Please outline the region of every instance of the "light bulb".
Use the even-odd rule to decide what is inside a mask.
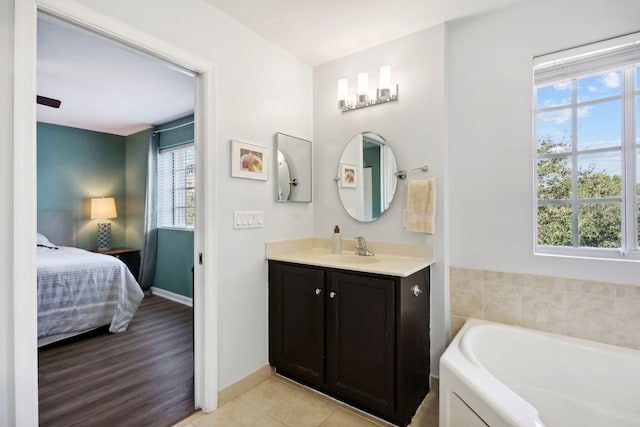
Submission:
[[[338,107],[341,111],[345,111],[350,109],[350,104],[348,100],[348,79],[338,79]]]
[[[366,95],[368,92],[368,73],[364,72],[360,73],[358,73],[357,78],[357,83],[358,95]]]
[[[380,67],[379,82],[379,86],[377,94],[377,101],[388,101],[392,99],[391,92],[391,67],[388,65],[384,65]]]
[[[379,88],[382,89],[390,89],[391,85],[391,67],[388,65],[384,65],[380,67],[379,82]]]

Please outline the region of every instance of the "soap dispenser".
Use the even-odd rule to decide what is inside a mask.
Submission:
[[[340,230],[338,225],[335,225],[334,230],[332,237],[332,254],[339,254],[342,252],[341,241],[341,235]]]

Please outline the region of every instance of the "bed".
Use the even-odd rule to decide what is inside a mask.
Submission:
[[[139,285],[124,263],[114,257],[60,244],[45,234],[56,235],[60,242],[70,243],[69,238],[73,233],[65,235],[68,225],[56,226],[56,220],[50,218],[41,224],[41,215],[47,218],[47,214],[38,212],[37,267],[38,347],[87,332],[100,327],[108,325],[110,333],[125,332],[144,295]],[[74,224],[63,214],[59,219],[67,224]]]

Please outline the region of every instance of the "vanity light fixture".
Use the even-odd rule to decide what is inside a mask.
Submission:
[[[364,72],[358,73],[357,78],[357,90],[355,96],[350,96],[348,88],[348,79],[344,78],[338,80],[338,108],[343,112],[367,107],[387,102],[398,100],[398,84],[391,85],[391,67],[388,65],[384,65],[380,68],[379,81],[379,88],[370,90],[369,87],[369,78],[368,73]]]

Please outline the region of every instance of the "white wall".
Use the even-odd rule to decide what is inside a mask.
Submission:
[[[13,242],[12,238],[13,230],[12,224],[13,170],[13,80],[13,16],[14,12],[13,1],[2,1],[0,5],[0,182],[0,247],[0,425],[7,426],[12,425],[14,403],[13,390],[14,385],[13,372],[14,359],[13,354],[13,289],[12,254]]]
[[[372,48],[315,68],[313,93],[315,177],[314,186],[314,235],[329,237],[335,224],[339,224],[343,237],[343,250],[349,247],[351,237],[361,235],[371,240],[432,244],[436,246],[437,260],[431,271],[431,320],[432,372],[437,375],[439,357],[446,344],[445,331],[448,326],[448,288],[445,284],[446,265],[444,236],[446,223],[444,209],[446,197],[445,185],[444,64],[444,25],[433,28]],[[392,146],[400,168],[408,169],[427,163],[431,169],[428,174],[416,173],[413,178],[439,177],[435,235],[429,236],[408,232],[401,225],[402,210],[406,205],[407,181],[400,182],[393,202],[389,210],[373,223],[359,223],[348,216],[341,204],[334,180],[343,148],[353,136],[365,130],[381,134]],[[355,89],[357,72],[366,71],[370,74],[370,86],[377,85],[379,66],[389,64],[392,68],[392,83],[399,83],[399,101],[342,114],[337,107],[337,82],[339,78],[348,78],[351,93]]]
[[[450,194],[451,266],[579,278],[631,284],[638,284],[640,264],[537,256],[533,255],[533,224],[532,69],[532,60],[534,56],[589,43],[640,30],[640,2],[632,0],[616,0],[563,1],[544,0],[524,3],[504,10],[448,23],[446,29],[447,108],[450,179]]]

